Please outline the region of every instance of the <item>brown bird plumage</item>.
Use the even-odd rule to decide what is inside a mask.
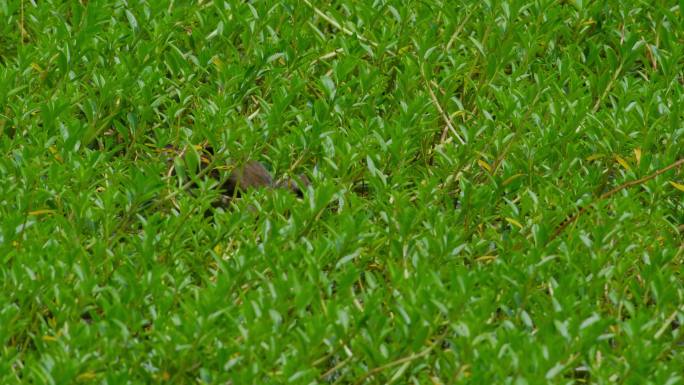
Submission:
[[[267,188],[280,188],[292,191],[299,196],[303,196],[303,190],[311,184],[308,178],[303,174],[296,178],[285,178],[275,181],[269,171],[258,161],[250,160],[232,170],[227,179],[220,188],[221,192],[224,197],[221,201],[228,201],[233,197],[240,197],[242,192],[245,192],[250,189]],[[212,178],[220,179],[220,174],[218,170],[214,168],[209,174]],[[178,150],[171,146],[167,146],[165,150],[178,155]],[[202,166],[203,167],[210,163],[209,159],[203,157]],[[213,149],[209,148],[205,148],[206,153],[213,155]],[[173,158],[169,158],[169,163],[173,168]],[[171,169],[169,174],[175,174],[175,170]]]
[[[271,175],[261,163],[257,161],[248,161],[241,167],[239,167],[232,171],[227,180],[222,187],[226,194],[231,195],[231,196],[241,191],[245,191],[252,188],[273,187],[273,180]]]
[[[228,179],[222,187],[226,194],[239,196],[240,191],[244,191],[254,188],[279,188],[289,190],[301,197],[305,188],[310,185],[309,179],[303,174],[296,179],[290,178],[284,178],[275,182],[266,168],[259,161],[248,161],[243,166],[233,170]]]

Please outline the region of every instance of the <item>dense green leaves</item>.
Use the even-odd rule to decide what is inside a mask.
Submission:
[[[684,172],[679,167],[610,194],[611,189],[650,175],[684,157],[684,16],[683,4],[538,0],[530,2],[360,1],[42,1],[0,1],[0,74],[0,383],[231,383],[235,384],[292,383],[627,383],[682,384],[684,299],[680,268],[684,257]],[[314,182],[301,199],[280,190],[252,190],[228,207],[214,207],[219,182],[200,170],[204,155],[199,146],[211,146],[218,161],[262,160],[276,176],[308,175]],[[163,150],[170,144],[184,151],[173,160]]]

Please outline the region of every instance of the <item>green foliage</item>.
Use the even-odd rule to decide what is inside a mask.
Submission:
[[[116,1],[0,0],[0,71],[0,383],[66,384],[193,383],[210,384],[325,383],[488,384],[587,383],[682,384],[684,289],[681,277],[684,251],[684,171],[675,169],[601,200],[597,197],[624,183],[642,178],[684,157],[684,2],[510,0],[501,2],[396,1]],[[302,200],[282,190],[251,191],[229,208],[212,209],[217,182],[199,171],[199,144],[210,144],[222,160],[261,159],[278,175],[308,174],[314,182]],[[168,143],[187,150],[172,176],[163,150]],[[587,204],[590,208],[554,237],[557,226]]]

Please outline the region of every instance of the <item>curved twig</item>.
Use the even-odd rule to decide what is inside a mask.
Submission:
[[[589,210],[591,206],[602,200],[606,199],[625,189],[642,184],[670,170],[684,165],[684,158],[681,158],[673,163],[654,172],[644,177],[624,183],[601,195],[590,203],[580,208],[577,213],[569,216],[557,226],[553,234],[549,239],[547,243],[550,242],[560,235],[568,225],[576,221],[583,214]]]
[[[446,333],[440,336],[427,347],[421,351],[417,353],[413,353],[409,355],[388,363],[381,366],[376,367],[370,370],[358,379],[355,383],[356,385],[360,385],[366,380],[385,370],[401,364],[407,363],[426,356],[434,349],[436,345],[442,342],[446,338]]]

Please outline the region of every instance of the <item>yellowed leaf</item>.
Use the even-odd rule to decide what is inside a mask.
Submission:
[[[90,381],[96,378],[97,376],[96,372],[90,371],[86,371],[86,372],[79,374],[76,378],[77,382],[85,382]]]
[[[636,162],[637,166],[641,165],[640,164],[642,153],[641,149],[639,148],[635,148],[634,151]]]
[[[371,263],[368,265],[368,269],[379,270],[383,270],[382,265],[375,263]]]
[[[516,179],[524,175],[519,173],[511,176],[502,182],[503,186],[505,186],[509,184]]]
[[[48,342],[52,342],[57,340],[57,337],[49,335],[44,335],[43,337],[42,335],[42,340]]]
[[[59,152],[55,145],[48,147],[48,149],[55,159],[61,163],[63,163],[63,159],[59,153]]]
[[[223,67],[223,63],[221,59],[219,57],[215,56],[214,56],[211,61],[218,69],[222,69]]]
[[[491,173],[492,169],[490,165],[488,163],[481,159],[478,159],[477,162],[479,165],[490,173]]]
[[[632,171],[630,166],[628,162],[620,156],[616,155],[615,158],[618,163],[624,168],[629,171]]]
[[[513,225],[514,225],[521,229],[523,228],[523,225],[521,223],[514,219],[509,217],[505,217],[506,221]]]
[[[497,256],[495,255],[486,255],[476,258],[476,261],[479,262],[488,262],[493,260],[497,258]]]
[[[593,154],[586,158],[587,161],[593,161],[604,157],[606,155],[602,154]]]
[[[683,192],[684,192],[684,184],[677,183],[672,181],[668,182],[674,187],[679,190]]]
[[[51,214],[55,213],[55,210],[49,209],[40,209],[38,210],[31,211],[27,214],[32,215],[37,215],[35,216],[46,214]]]

